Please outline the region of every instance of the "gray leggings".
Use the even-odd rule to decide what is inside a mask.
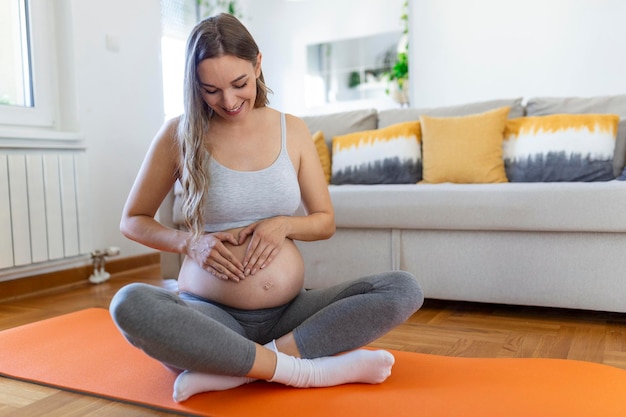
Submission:
[[[162,288],[140,283],[126,285],[114,297],[110,306],[110,312],[116,324],[128,341],[168,367],[206,373],[243,376],[249,372],[255,359],[255,343],[265,344],[292,331],[302,358],[312,358],[331,355],[361,347],[373,341],[403,322],[422,306],[423,300],[422,290],[413,275],[401,270],[373,275],[328,288],[304,291],[288,304],[274,308],[257,310],[241,310],[222,305],[185,293],[178,295]]]

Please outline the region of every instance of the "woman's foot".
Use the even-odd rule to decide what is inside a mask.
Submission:
[[[176,379],[174,386],[174,390],[173,397],[174,401],[179,402],[187,400],[191,396],[202,392],[213,391],[218,391],[230,389],[252,382],[256,379],[252,378],[207,374],[195,372],[183,371]]]
[[[279,352],[274,348],[277,358],[276,370],[270,382],[275,382],[290,386],[303,388],[308,387],[327,387],[350,383],[361,383],[376,384],[381,383],[388,378],[395,360],[392,354],[384,350],[374,350],[358,349],[341,355],[309,359],[296,358]],[[196,372],[184,371],[175,380],[173,398],[176,402],[186,401],[191,396],[202,392],[228,390],[255,381],[255,378],[206,374]]]
[[[270,381],[296,387],[326,387],[350,383],[362,383],[377,384],[383,382],[390,375],[395,359],[392,354],[384,350],[373,350],[359,349],[341,355],[309,359],[300,359],[277,352],[277,361],[276,370],[273,377]]]

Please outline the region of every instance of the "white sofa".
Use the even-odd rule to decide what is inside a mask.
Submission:
[[[412,272],[419,280],[427,298],[626,312],[626,181],[615,180],[600,182],[547,182],[543,183],[328,185],[335,210],[337,230],[332,239],[315,242],[297,242],[305,260],[306,287],[311,288],[323,287],[379,271],[400,269]],[[312,132],[323,130],[328,142],[334,136],[357,131],[374,129],[417,118],[420,113],[438,116],[458,116],[476,113],[505,105],[512,107],[509,117],[561,113],[616,113],[626,120],[626,96],[589,98],[532,98],[523,106],[522,99],[498,100],[438,109],[367,110],[303,118]],[[617,178],[623,169],[626,144],[626,123],[623,119],[619,125],[613,168]],[[177,227],[179,220],[173,192],[161,208],[161,221]],[[177,255],[163,254],[163,276],[176,276],[180,260]]]

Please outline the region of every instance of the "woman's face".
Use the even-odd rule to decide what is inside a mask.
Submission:
[[[227,120],[239,119],[253,109],[257,91],[256,80],[260,75],[261,61],[260,53],[255,66],[250,62],[231,55],[226,55],[216,58],[202,60],[197,67],[197,73],[200,85],[202,97],[209,107],[219,116]]]

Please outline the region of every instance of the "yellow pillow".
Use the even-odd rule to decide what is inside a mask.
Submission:
[[[423,183],[441,183],[445,182],[460,183],[495,183],[508,182],[505,170],[502,147],[505,128],[510,107],[507,106],[478,114],[460,117],[449,117],[443,118],[424,116],[420,116],[422,135]]]
[[[331,176],[331,161],[330,152],[322,131],[318,131],[313,134],[313,140],[315,144],[327,183],[330,184]]]

